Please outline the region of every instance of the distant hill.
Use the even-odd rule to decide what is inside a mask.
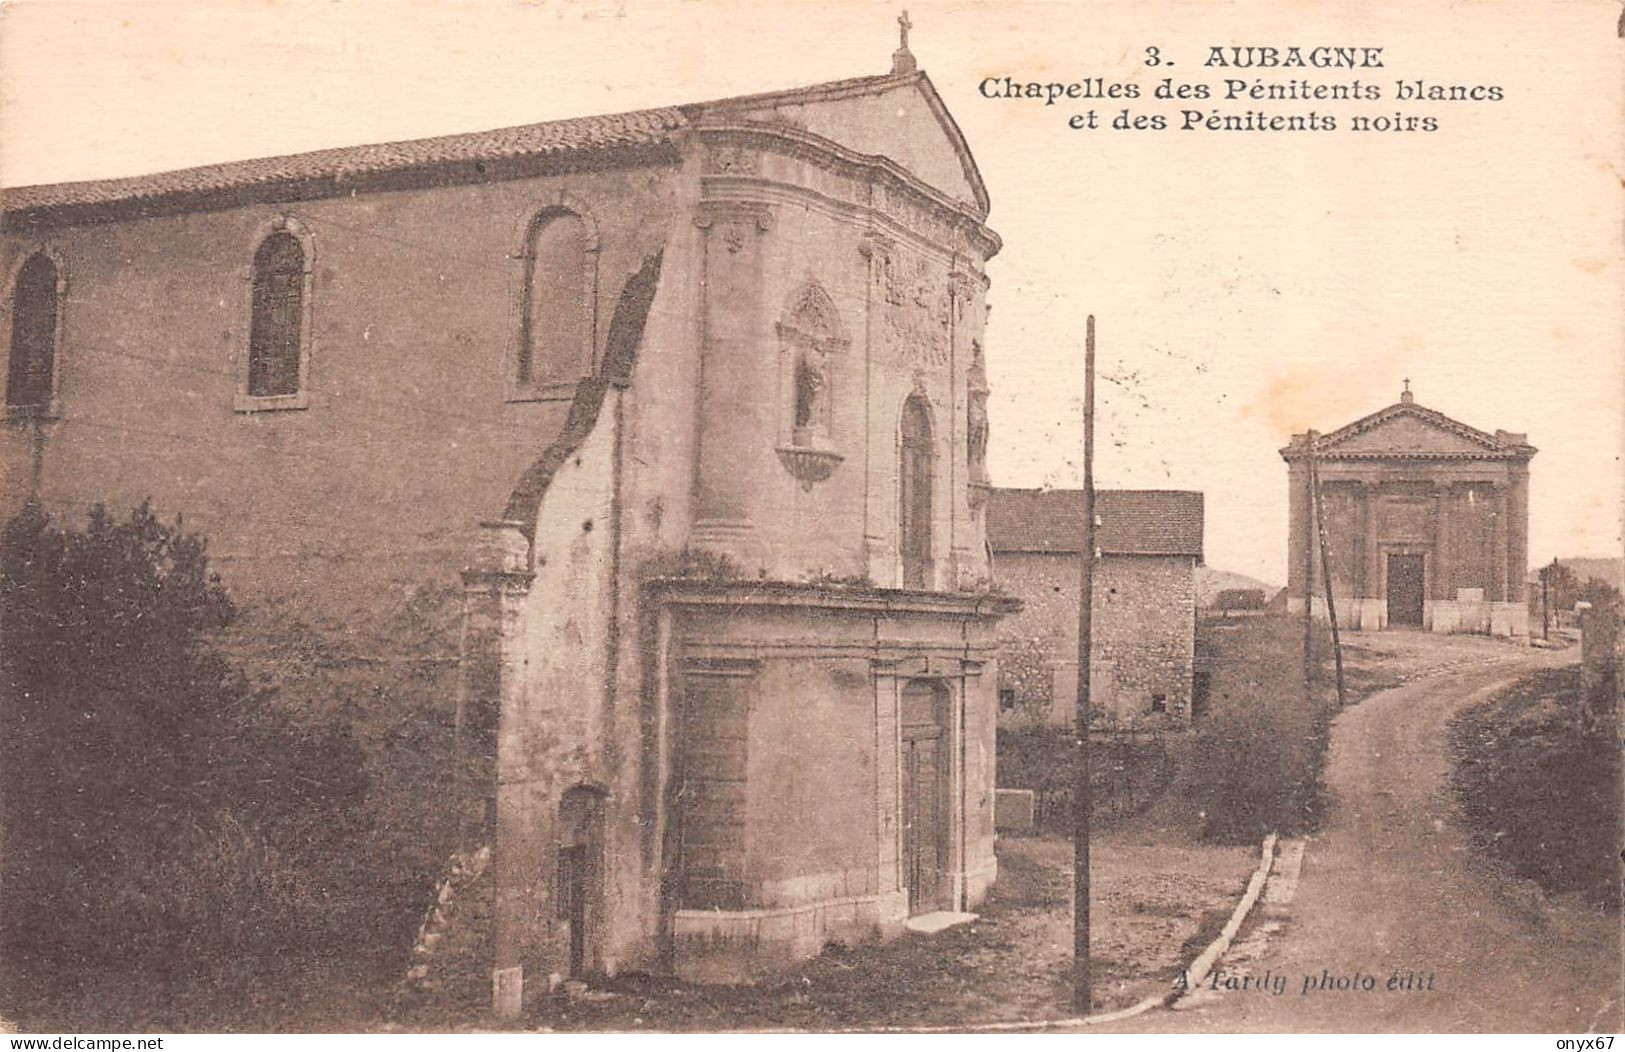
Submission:
[[[1557,561],[1571,569],[1582,584],[1593,577],[1618,587],[1625,576],[1625,559],[1605,557],[1559,557]],[[1531,570],[1530,580],[1538,580],[1539,566]]]
[[[1257,589],[1262,591],[1266,604],[1281,589],[1282,585],[1272,584],[1246,575],[1205,566],[1197,566],[1196,573],[1197,602],[1200,607],[1212,607],[1220,591],[1232,589]]]

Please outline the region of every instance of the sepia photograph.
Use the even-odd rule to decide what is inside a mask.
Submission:
[[[159,1050],[156,1035],[693,1034],[1554,1034],[1558,1049],[1608,1048],[1623,1029],[1621,729],[1625,528],[1625,7],[1621,1],[821,0],[9,0],[0,11],[0,1031],[18,1049],[111,1034]]]

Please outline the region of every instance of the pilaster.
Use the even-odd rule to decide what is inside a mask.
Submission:
[[[534,576],[530,569],[529,543],[519,522],[485,523],[471,565],[463,574],[464,600],[461,670],[456,725],[458,770],[463,808],[458,831],[465,844],[492,843],[495,896],[492,960],[496,1009],[517,1014],[522,1002],[527,920],[535,911],[531,898],[535,891],[523,853],[525,758],[520,681],[524,664],[519,630],[522,610]]]
[[[1528,480],[1527,465],[1519,465],[1513,469],[1509,491],[1509,505],[1508,524],[1509,552],[1508,601],[1522,603],[1526,600],[1526,577],[1528,569]]]
[[[1379,484],[1373,481],[1365,481],[1360,484],[1363,515],[1363,530],[1361,583],[1360,594],[1361,598],[1378,598],[1382,592],[1382,577],[1378,511],[1381,493]]]
[[[776,382],[776,375],[761,362],[766,329],[762,301],[763,238],[775,226],[772,208],[762,203],[739,201],[711,201],[700,204],[693,221],[705,232],[700,385],[697,409],[700,415],[699,441],[695,459],[693,546],[722,552],[748,566],[762,562],[749,496],[761,485],[754,463],[772,455],[777,428],[772,392],[764,387]]]
[[[1451,600],[1455,599],[1453,555],[1453,516],[1455,495],[1452,482],[1435,482],[1434,490],[1435,510],[1434,571],[1433,598],[1437,600]]]

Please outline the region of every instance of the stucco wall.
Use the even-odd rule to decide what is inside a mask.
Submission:
[[[383,802],[399,852],[377,880],[396,884],[403,902],[429,890],[456,828],[447,760],[464,624],[461,572],[469,563],[480,521],[498,518],[520,472],[558,436],[569,402],[509,401],[517,345],[522,261],[516,259],[531,215],[564,199],[591,216],[597,229],[596,354],[601,357],[614,306],[627,279],[667,237],[678,173],[664,167],[378,193],[69,227],[5,241],[5,268],[44,243],[63,262],[67,282],[58,370],[61,419],[0,423],[0,513],[9,514],[33,493],[52,511],[76,522],[98,500],[118,513],[143,499],[209,539],[212,559],[244,612],[231,647],[254,680],[278,689],[281,702],[348,715],[367,748],[376,798]],[[277,215],[297,221],[312,249],[309,408],[247,414],[234,410],[249,327],[250,265],[259,240]],[[691,407],[692,388],[682,383],[661,396]],[[643,910],[621,910],[639,924],[653,909],[651,893]]]
[[[385,628],[419,587],[454,588],[479,519],[497,517],[519,471],[553,438],[563,421],[564,402],[509,402],[507,381],[518,335],[519,249],[528,217],[566,193],[597,216],[599,232],[599,349],[619,288],[662,237],[671,208],[671,173],[645,169],[382,193],[58,229],[24,239],[6,238],[4,267],[43,242],[64,261],[68,281],[59,361],[61,420],[0,424],[0,513],[10,514],[35,491],[48,509],[77,519],[97,500],[119,510],[151,497],[160,516],[184,515],[188,529],[205,534],[228,587],[249,606],[303,621],[319,633],[368,641],[358,648],[368,660],[400,660]],[[292,216],[308,230],[314,251],[309,409],[256,413],[232,409],[248,337],[251,260],[268,222],[278,215]],[[42,443],[37,491],[30,446]]]

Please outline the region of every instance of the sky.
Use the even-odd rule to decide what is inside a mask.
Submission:
[[[1296,430],[1331,430],[1396,401],[1407,377],[1418,401],[1483,430],[1527,431],[1532,445],[1530,557],[1620,554],[1625,490],[1625,213],[1619,191],[1625,158],[1618,0],[1454,3],[1018,0],[909,3],[912,49],[964,131],[994,201],[989,222],[1006,246],[989,265],[990,468],[998,485],[1079,484],[1084,318],[1097,316],[1100,377],[1096,478],[1102,486],[1204,490],[1207,564],[1280,583],[1286,577],[1286,472],[1278,451]],[[749,93],[885,71],[897,42],[899,3],[681,0],[459,2],[264,0],[22,1],[0,8],[0,186],[130,175],[225,160],[464,131]],[[1251,133],[1177,129],[1182,108],[1434,118],[1437,131]],[[1225,79],[1380,85],[1379,103],[1154,101],[1152,89],[1168,76],[1221,89]],[[1382,47],[1383,69],[1222,69],[1203,66],[1214,46]],[[1006,75],[1020,81],[1137,84],[1141,99],[1108,101],[987,98],[978,86]],[[1393,102],[1396,81],[1501,88],[1501,101]],[[1104,122],[1124,107],[1173,119],[1166,132],[1069,128],[1093,107]]]

